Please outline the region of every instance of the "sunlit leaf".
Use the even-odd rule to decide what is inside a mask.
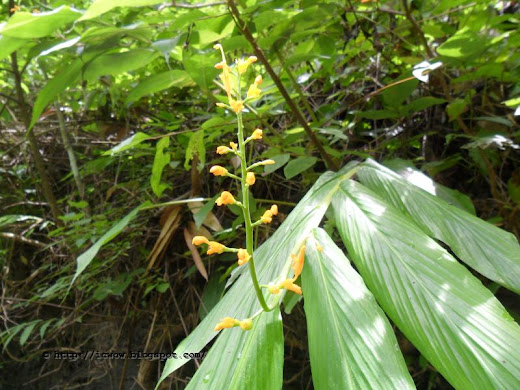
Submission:
[[[403,357],[400,353],[395,335],[388,320],[361,278],[352,267],[349,261],[323,229],[314,229],[306,243],[306,256],[302,276],[302,286],[306,318],[313,383],[315,389],[391,389],[402,390],[415,388],[413,381],[409,374]]]
[[[409,183],[401,177],[372,160],[368,160],[359,167],[358,174],[361,181],[404,213],[410,215],[418,226],[429,235],[446,243],[461,260],[488,278],[516,292],[520,292],[520,247],[515,236],[455,207],[423,190]]]
[[[129,93],[126,100],[126,104],[129,104],[139,100],[142,97],[173,87],[181,88],[193,85],[193,82],[188,73],[182,70],[171,70],[150,76],[141,80],[141,82],[134,88]]]
[[[171,158],[170,153],[164,151],[169,145],[169,137],[162,137],[158,142],[156,146],[156,152],[154,160],[152,169],[152,173],[150,181],[152,189],[154,193],[159,198],[165,189],[169,187],[167,184],[161,182],[162,173],[165,166],[169,164]]]
[[[415,225],[412,219],[385,202],[374,193],[360,184],[351,180],[342,183],[339,191],[333,199],[333,205],[340,234],[348,250],[349,257],[353,260],[363,279],[385,312],[428,361],[457,389],[511,389],[520,387],[520,351],[517,347],[520,342],[520,328],[492,293],[474,276],[444,249]],[[461,233],[458,239],[466,239]]]
[[[85,69],[84,76],[86,80],[92,81],[103,75],[115,75],[141,68],[149,63],[159,56],[159,53],[146,49],[133,49],[133,50],[122,52],[102,55],[89,62]]]
[[[21,12],[17,12],[12,15],[2,30],[2,35],[18,38],[40,38],[45,37],[51,34],[62,26],[72,22],[81,16],[81,12],[73,8],[64,5],[51,11],[37,13]]]
[[[87,11],[79,20],[83,20],[90,19],[94,18],[111,10],[117,7],[137,7],[150,6],[162,3],[162,0],[95,0],[88,9]]]

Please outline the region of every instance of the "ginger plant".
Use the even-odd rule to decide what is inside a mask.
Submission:
[[[273,205],[265,211],[260,219],[253,223],[251,216],[249,192],[257,180],[253,171],[256,167],[274,164],[274,160],[264,160],[248,165],[246,150],[246,146],[251,142],[262,139],[264,132],[260,129],[255,129],[249,137],[245,138],[242,111],[248,102],[260,97],[261,91],[259,87],[262,82],[262,76],[258,75],[248,89],[244,99],[241,87],[242,77],[247,71],[250,65],[258,60],[254,55],[244,59],[237,60],[234,67],[228,66],[223,48],[220,44],[216,44],[214,48],[221,51],[222,61],[216,64],[215,68],[223,70],[219,77],[228,99],[228,104],[222,103],[216,103],[218,107],[232,110],[237,116],[237,143],[231,141],[229,146],[218,146],[216,151],[218,155],[234,154],[240,159],[240,175],[236,175],[230,172],[224,167],[217,165],[211,167],[210,171],[213,175],[228,177],[239,182],[241,189],[241,201],[237,200],[230,191],[223,191],[216,201],[217,206],[236,205],[240,207],[243,213],[246,242],[245,248],[231,248],[215,241],[209,241],[205,236],[197,236],[193,238],[193,245],[207,244],[208,248],[207,255],[220,254],[227,252],[237,253],[238,266],[248,265],[255,292],[262,309],[249,318],[241,320],[225,316],[215,327],[215,331],[239,326],[244,330],[250,330],[253,325],[253,319],[263,311],[268,312],[274,309],[278,302],[272,306],[268,305],[263,293],[262,289],[267,289],[269,293],[275,295],[280,293],[281,289],[290,290],[297,294],[302,294],[301,288],[294,283],[301,273],[303,268],[305,253],[305,246],[301,247],[298,255],[292,255],[294,277],[285,279],[279,283],[259,284],[255,266],[254,251],[254,227],[263,224],[269,224],[278,213],[278,205]]]

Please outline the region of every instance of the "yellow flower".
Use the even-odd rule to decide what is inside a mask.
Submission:
[[[216,103],[216,106],[222,108],[227,108],[228,106],[226,104],[222,103],[218,102],[220,103]]]
[[[207,253],[207,255],[217,254],[221,254],[223,253],[225,248],[226,248],[224,245],[219,243],[215,241],[209,241],[208,243],[209,247]]]
[[[272,294],[278,294],[280,291],[280,287],[276,285],[270,284],[268,288],[268,291]]]
[[[231,150],[228,147],[224,146],[218,146],[216,152],[218,154],[222,155],[226,154]]]
[[[275,161],[271,159],[267,159],[269,160],[265,160],[259,163],[261,165],[271,165],[275,164]]]
[[[293,282],[294,281],[295,281],[301,273],[303,268],[304,263],[306,246],[304,244],[300,249],[300,250],[297,256],[292,254],[291,255],[293,262],[292,268],[294,272]]]
[[[258,140],[262,139],[263,131],[260,129],[256,129],[252,134],[251,139]]]
[[[240,324],[240,321],[230,317],[226,317],[220,320],[222,321],[215,326],[214,330],[217,331],[227,328],[231,328],[235,326]]]
[[[202,236],[194,236],[192,240],[192,244],[198,246],[202,244],[209,244],[209,240],[206,237]]]
[[[254,82],[250,86],[247,93],[247,97],[248,99],[257,98],[260,96],[261,91],[258,87],[258,85],[262,83],[262,78],[260,75],[256,77]]]
[[[246,331],[251,329],[253,325],[252,319],[245,319],[239,322],[239,327],[245,331]]]
[[[270,210],[266,210],[268,211],[265,211],[261,218],[262,223],[267,224],[271,223],[272,221],[273,214],[272,213]]]
[[[20,7],[17,5],[14,6],[14,7],[9,10],[11,11],[9,12],[14,13],[20,10]]]
[[[267,224],[272,222],[272,218],[273,216],[278,214],[278,206],[276,205],[272,205],[270,209],[265,211],[261,218],[262,223]]]
[[[297,294],[302,295],[302,292],[301,287],[295,284],[294,283],[293,279],[287,279],[280,283],[279,286],[280,288],[284,288],[284,289],[292,291]]]
[[[236,202],[236,201],[231,193],[227,191],[223,191],[220,197],[218,197],[215,203],[219,206],[233,204],[237,203]]]
[[[223,49],[222,45],[218,44],[213,46],[215,50],[220,50],[222,55],[222,61],[214,66],[217,69],[222,69],[222,73],[219,76],[223,84],[224,89],[226,92],[229,100],[231,101],[232,85],[231,74],[231,70],[227,63]]]
[[[257,61],[257,57],[255,56],[250,56],[245,60],[241,59],[237,61],[237,68],[239,73],[242,74],[246,72],[248,67],[253,63]]]
[[[238,145],[236,143],[232,142],[230,142],[230,146],[232,150],[236,152],[238,147]]]
[[[243,110],[244,106],[242,101],[238,100],[234,100],[230,98],[230,105],[233,110],[235,113],[239,113]]]
[[[261,91],[255,84],[252,84],[248,89],[246,97],[248,98],[246,99],[252,99],[260,97]]]
[[[249,254],[246,249],[239,249],[237,254],[238,260],[238,265],[240,266],[248,262],[249,261],[251,256]]]
[[[250,186],[251,186],[255,183],[256,179],[255,174],[252,172],[248,172],[246,176],[246,183]]]
[[[228,170],[225,168],[221,166],[217,165],[211,167],[210,172],[216,176],[225,176],[228,174]]]

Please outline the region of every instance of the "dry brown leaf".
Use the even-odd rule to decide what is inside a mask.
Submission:
[[[208,227],[214,231],[221,231],[224,229],[223,228],[219,221],[213,212],[210,211],[203,222],[203,226],[204,225]],[[204,205],[202,202],[191,202],[187,204],[189,208],[193,214],[197,213]]]
[[[203,263],[200,255],[197,249],[193,244],[192,242],[194,235],[186,228],[184,228],[184,237],[187,245],[190,250],[196,267],[202,276],[208,281],[208,274],[205,267]]]
[[[162,227],[161,232],[155,243],[153,248],[148,257],[148,261],[147,272],[151,269],[160,255],[163,255],[175,232],[179,226],[181,218],[180,213],[181,207],[176,205],[166,208],[161,216],[160,223]]]

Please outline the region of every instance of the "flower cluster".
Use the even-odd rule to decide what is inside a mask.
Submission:
[[[263,224],[269,224],[278,213],[278,205],[272,205],[255,223],[251,219],[249,200],[249,191],[258,179],[253,171],[256,167],[274,164],[275,161],[268,159],[248,165],[246,157],[246,145],[250,142],[261,140],[264,134],[262,129],[256,128],[248,137],[244,137],[244,128],[242,118],[242,111],[249,100],[260,98],[261,91],[259,86],[262,82],[262,76],[258,75],[248,89],[245,99],[241,95],[241,79],[251,65],[258,60],[254,55],[237,61],[234,67],[228,66],[222,45],[218,44],[213,47],[222,52],[222,61],[214,66],[222,71],[219,76],[222,87],[226,93],[228,102],[215,104],[219,107],[231,110],[236,113],[238,127],[237,142],[230,142],[229,146],[223,145],[217,147],[216,152],[220,156],[232,154],[240,159],[240,172],[236,174],[230,172],[225,166],[215,165],[210,168],[210,173],[218,177],[230,178],[239,181],[241,188],[240,201],[236,199],[230,191],[223,190],[215,202],[218,206],[231,205],[240,207],[243,213],[246,236],[246,248],[231,248],[202,236],[193,237],[193,245],[207,245],[207,255],[220,254],[226,252],[236,253],[238,266],[249,264],[250,273],[257,297],[264,311],[271,311],[274,307],[268,307],[261,289],[266,288],[273,294],[278,294],[282,288],[302,295],[301,288],[294,283],[302,272],[305,252],[305,245],[300,250],[298,255],[292,255],[294,276],[277,284],[259,285],[255,269],[253,249],[254,242],[253,227]],[[225,317],[215,326],[215,331],[235,327],[239,327],[244,330],[251,330],[256,313],[250,318],[240,320],[230,317]]]

